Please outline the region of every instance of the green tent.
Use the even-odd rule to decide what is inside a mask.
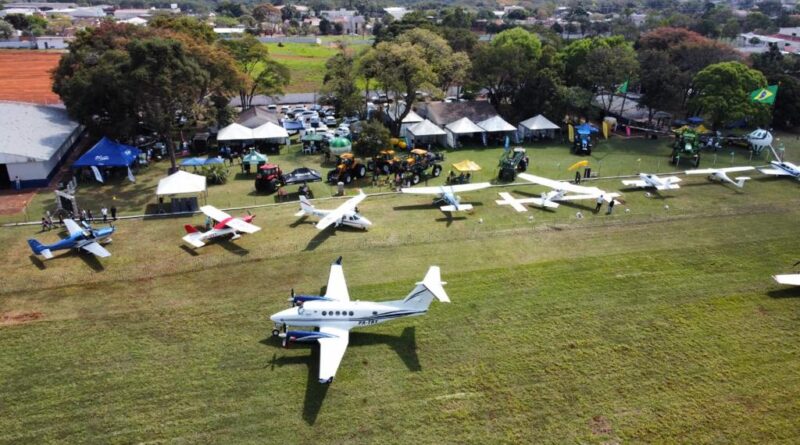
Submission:
[[[349,139],[345,138],[333,138],[329,144],[329,148],[332,155],[338,155],[352,151],[352,145]]]
[[[249,153],[243,157],[242,162],[243,164],[256,165],[261,165],[265,164],[269,160],[267,156],[258,152],[251,148]]]

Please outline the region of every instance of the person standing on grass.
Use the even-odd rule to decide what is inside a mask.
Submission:
[[[615,200],[612,199],[609,203],[608,208],[606,215],[610,215],[612,213],[615,201]]]
[[[21,181],[19,177],[20,176],[15,176],[15,187],[17,191],[21,190]]]
[[[57,216],[58,218],[59,226],[63,227],[64,226],[64,222],[63,217],[61,212],[59,212]]]
[[[581,175],[579,171],[576,171],[575,180],[575,184],[580,184],[581,180]]]
[[[86,214],[88,221],[93,223],[94,221],[94,220],[91,209],[88,209]]]
[[[103,222],[104,223],[108,222],[107,221],[108,215],[108,210],[104,205],[101,209],[101,214]]]
[[[596,204],[595,213],[598,213],[600,210],[602,206],[604,200],[604,196],[603,195],[599,195],[596,200]]]
[[[87,217],[87,213],[85,209],[82,209],[80,215],[80,221],[83,222],[81,223],[86,222]]]
[[[117,220],[117,215],[116,217],[117,211],[117,210],[115,206],[113,204],[112,207],[110,209],[112,217],[112,220],[115,221]]]

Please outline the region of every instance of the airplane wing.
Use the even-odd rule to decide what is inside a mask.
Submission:
[[[103,258],[111,256],[110,252],[109,252],[98,243],[96,242],[92,242],[79,247],[89,252],[98,257],[102,257]]]
[[[562,190],[574,193],[592,193],[599,192],[599,189],[592,187],[587,187],[574,184],[564,181],[558,181],[525,173],[519,173],[518,176],[523,179],[532,183],[545,186],[554,190]]]
[[[789,274],[785,275],[777,275],[773,276],[776,282],[786,285],[796,286],[800,286],[800,274]]]
[[[205,244],[202,240],[200,236],[196,236],[199,234],[188,234],[182,238],[187,244],[189,244],[194,247],[197,248],[203,247]]]
[[[627,186],[634,187],[644,188],[649,187],[648,183],[642,180],[623,180],[622,183]]]
[[[78,233],[83,233],[84,231],[73,219],[69,218],[68,218],[64,220],[64,223],[68,231],[70,236],[74,235]]]
[[[500,192],[499,194],[503,199],[499,200],[495,200],[498,205],[509,205],[518,212],[527,212],[527,208],[518,200],[514,196],[507,192]]]
[[[445,186],[445,188],[449,188],[452,193],[456,193],[463,192],[478,190],[487,188],[491,186],[491,184],[487,182],[482,182],[484,183],[479,183],[461,184],[449,186]]]
[[[327,326],[323,326],[318,330],[322,333],[332,335],[333,337],[322,338],[318,339],[320,347],[319,380],[322,383],[328,383],[333,379],[340,364],[349,342],[349,331],[341,328]]]
[[[207,216],[218,222],[231,218],[230,215],[220,210],[215,207],[210,205],[200,207],[201,212],[202,212]]]
[[[225,222],[226,225],[230,227],[239,232],[251,234],[261,230],[261,228],[250,223],[248,223],[241,219],[237,218],[233,218]]]
[[[679,177],[675,176],[671,176],[667,177],[661,178],[664,182],[670,182],[673,184],[677,183],[682,181],[683,180]]]
[[[473,206],[470,204],[460,204],[457,206],[453,205],[449,205],[441,206],[440,209],[441,211],[446,212],[469,211],[473,209]]]
[[[325,297],[337,301],[350,301],[350,299],[341,263],[341,256],[331,266],[328,283],[327,284]]]
[[[759,169],[759,170],[762,174],[780,176],[791,176],[791,174],[785,171],[780,169],[768,168],[762,168],[764,169]]]
[[[728,173],[748,171],[755,169],[751,166],[738,166],[740,167],[717,168],[699,169],[693,170],[689,170],[685,171],[685,174],[690,175],[708,175],[713,174],[718,172],[723,173]]]
[[[442,187],[425,187],[407,188],[403,187],[405,188],[401,188],[401,193],[412,194],[438,195],[443,193]]]
[[[368,196],[362,192],[358,195],[348,200],[336,209],[331,211],[320,220],[316,225],[319,230],[323,230],[343,217],[347,213],[354,211],[358,204]]]

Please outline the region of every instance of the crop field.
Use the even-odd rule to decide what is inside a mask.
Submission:
[[[0,100],[5,100],[43,104],[54,104],[60,101],[57,95],[52,92],[50,72],[58,64],[61,54],[57,52],[6,50],[0,50],[0,79],[4,79],[0,84]]]
[[[276,43],[265,43],[269,48],[270,54],[275,60],[286,65],[290,69],[292,82],[286,88],[286,93],[305,93],[319,91],[323,81],[326,61],[337,52],[334,47],[299,43],[284,43],[280,45]]]
[[[296,205],[252,193],[252,178],[232,177],[228,185],[210,187],[208,202],[219,207],[263,205],[252,209],[261,232],[194,251],[181,246],[182,224],[202,224],[202,216],[119,220],[108,260],[67,253],[45,262],[31,257],[25,238],[53,241],[58,235],[30,226],[0,227],[3,278],[0,282],[0,443],[84,442],[291,443],[798,443],[800,432],[800,291],[775,284],[770,275],[791,271],[800,250],[800,182],[753,175],[743,190],[710,183],[704,177],[684,177],[681,189],[647,196],[643,191],[623,190],[624,203],[610,215],[592,213],[593,202],[565,205],[553,212],[534,209],[522,214],[495,204],[498,188],[466,193],[461,198],[476,205],[474,213],[448,218],[430,205],[428,197],[385,193],[368,198],[358,207],[375,225],[367,232],[348,230],[318,232],[308,220],[295,218]],[[271,337],[269,315],[287,307],[290,289],[313,294],[326,284],[330,262],[341,254],[352,299],[385,301],[405,296],[433,263],[440,266],[452,304],[433,303],[427,315],[354,330],[335,381],[327,387],[317,383],[318,349],[302,346],[284,349]],[[602,143],[589,160],[602,177],[591,184],[612,191],[622,187],[615,175],[668,170],[666,141],[611,141]],[[78,199],[99,205],[114,196],[123,215],[135,215],[154,203],[154,185],[167,166],[162,162],[139,172],[136,184],[81,185]],[[567,166],[578,160],[563,145],[528,146],[532,173],[568,180]],[[448,151],[445,165],[468,157],[485,167],[476,180],[491,180],[502,148],[471,148]],[[289,171],[300,164],[321,169],[320,157],[298,155],[297,148],[269,159]],[[718,152],[716,165],[764,164],[742,152]],[[40,194],[27,211],[35,221],[52,198]],[[541,187],[519,184],[503,188],[518,196],[543,192]],[[800,142],[783,135],[790,161],[800,157]],[[317,200],[320,208],[335,208],[341,197]],[[316,197],[331,197],[329,187],[314,183]],[[363,184],[368,193],[388,192],[387,186]],[[706,154],[703,167],[712,166],[713,154]]]

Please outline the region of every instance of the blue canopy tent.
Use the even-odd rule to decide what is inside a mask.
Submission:
[[[699,124],[704,122],[704,119],[700,117],[694,116],[695,117],[690,117],[686,119],[688,122],[694,125],[699,125]]]
[[[130,167],[136,160],[140,153],[139,149],[135,147],[118,143],[104,137],[73,164],[71,168],[92,167]]]
[[[206,159],[198,157],[190,157],[192,158],[187,158],[181,161],[180,165],[183,166],[188,166],[195,167],[204,165],[206,161]]]

